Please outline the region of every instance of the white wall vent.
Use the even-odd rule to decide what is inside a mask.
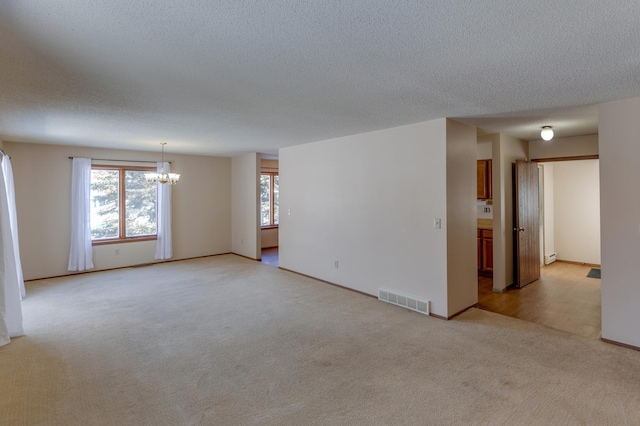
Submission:
[[[557,255],[555,252],[545,256],[545,264],[547,265],[552,263],[556,261],[557,259]]]
[[[429,307],[430,305],[428,301],[418,299],[397,293],[382,289],[379,289],[378,299],[382,301],[406,308],[426,315],[430,314]]]

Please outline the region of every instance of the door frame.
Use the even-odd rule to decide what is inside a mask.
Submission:
[[[544,164],[540,163],[548,163],[568,161],[594,160],[599,160],[599,154],[594,155],[574,156],[533,159],[529,161],[539,163],[539,166],[542,170],[542,174],[541,178],[542,184],[541,189],[542,193],[542,197],[540,201],[542,214],[540,218],[541,222],[541,236],[542,240],[541,244],[542,248],[541,259],[541,267],[546,266],[546,238],[544,214]],[[594,267],[599,265],[593,265]]]

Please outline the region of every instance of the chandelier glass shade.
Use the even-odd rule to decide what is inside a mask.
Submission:
[[[168,183],[172,185],[176,184],[179,181],[180,175],[175,173],[166,173],[162,168],[160,173],[146,173],[145,176],[147,183],[155,183],[166,184]]]
[[[148,183],[162,184],[166,184],[175,185],[179,180],[181,174],[173,173],[166,173],[163,166],[160,172],[145,173],[145,178]],[[166,142],[161,143],[162,147],[162,164],[164,164],[164,145],[166,145]]]

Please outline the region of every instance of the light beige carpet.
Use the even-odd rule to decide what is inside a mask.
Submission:
[[[232,255],[214,257],[27,283],[28,296],[23,305],[27,335],[0,349],[0,425],[468,425],[640,425],[640,353],[506,317],[474,309],[449,322],[420,315],[362,295]]]

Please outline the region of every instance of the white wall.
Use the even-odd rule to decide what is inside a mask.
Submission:
[[[22,266],[26,280],[69,274],[67,270],[70,239],[70,205],[71,161],[68,156],[130,160],[159,160],[159,153],[87,148],[86,147],[4,142],[5,150],[11,155],[15,178],[16,196]],[[172,162],[172,171],[182,174],[180,181],[173,189],[173,248],[174,260],[229,252],[231,248],[231,217],[230,213],[231,193],[231,162],[228,158],[181,155],[166,153],[165,159]],[[154,261],[155,241],[148,241],[94,246],[94,260],[95,270],[135,265]],[[116,249],[121,251],[119,255],[115,255]]]
[[[529,155],[531,160],[550,158],[555,158],[598,155],[599,151],[598,146],[598,134],[570,137],[557,137],[549,141],[538,140],[529,142]]]
[[[494,262],[493,275],[493,287],[495,291],[503,291],[514,282],[513,257],[513,201],[512,164],[519,159],[524,160],[528,159],[528,143],[504,134],[492,135],[492,144],[493,160],[492,164],[493,202],[493,258]]]
[[[477,160],[481,160],[492,159],[492,155],[493,135],[485,135],[477,137]]]
[[[232,221],[232,252],[253,259],[261,259],[261,239],[259,220],[260,207],[259,202],[259,189],[260,157],[256,152],[232,157],[231,161],[232,187],[231,207]]]
[[[477,157],[476,159],[477,145],[476,128],[449,119],[447,120],[446,149],[447,225],[447,264],[448,316],[453,315],[477,303],[478,299],[477,264],[477,237],[476,202],[477,192],[476,179]]]
[[[266,172],[278,172],[279,162],[277,159],[269,158],[261,158],[260,161],[261,167],[261,171]]]
[[[554,202],[554,163],[542,163],[543,171],[543,212],[544,234],[543,243],[544,241],[544,252],[543,256],[547,256],[555,252],[555,226],[554,215],[555,211]],[[542,261],[544,264],[545,260],[543,257]]]
[[[595,264],[600,264],[600,201],[599,160],[582,160],[580,161],[562,161],[554,164],[554,213],[555,247],[559,259],[563,260]]]
[[[279,154],[281,187],[280,249],[279,258],[280,267],[298,272],[374,295],[382,288],[431,301],[432,313],[448,316],[447,291],[447,258],[446,119],[427,122],[281,149]],[[433,218],[442,218],[442,229],[433,229]],[[339,261],[339,268],[335,268],[335,261]]]
[[[261,248],[267,248],[278,247],[279,243],[278,238],[279,228],[268,228],[266,229],[261,229]]]
[[[602,281],[601,285],[602,297],[602,338],[640,347],[640,333],[637,328],[640,323],[640,192],[637,188],[640,177],[640,144],[638,140],[640,133],[640,97],[626,100],[605,103],[598,106],[599,117],[600,157]]]

